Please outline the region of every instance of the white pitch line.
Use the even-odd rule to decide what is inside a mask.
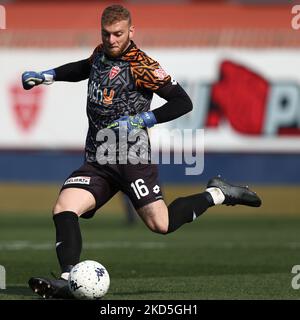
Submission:
[[[160,242],[134,242],[124,241],[120,242],[116,241],[105,241],[101,242],[88,242],[82,245],[84,249],[90,249],[113,248],[127,248],[148,249],[158,249],[165,248],[167,244]],[[27,250],[55,250],[55,244],[47,242],[41,243],[34,243],[29,241],[25,241],[19,240],[21,241],[0,242],[0,250],[12,251]]]
[[[221,243],[201,243],[193,244],[193,248],[206,249],[223,249],[227,250],[238,249],[254,249],[259,248],[261,249],[266,248],[285,249],[300,250],[300,242],[275,243],[269,242],[254,242],[250,243],[246,242],[245,243],[239,242],[223,242]],[[178,244],[174,244],[166,242],[156,242],[146,241],[142,242],[122,241],[105,241],[101,242],[87,242],[83,244],[83,249],[97,249],[114,248],[118,249],[123,248],[150,249],[181,248],[184,248],[189,245],[184,243]],[[0,251],[4,251],[37,250],[55,250],[55,244],[49,242],[35,243],[30,241],[24,240],[15,240],[13,241],[0,241]]]

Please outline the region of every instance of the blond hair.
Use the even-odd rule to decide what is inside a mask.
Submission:
[[[127,20],[130,26],[131,24],[131,15],[129,11],[124,7],[120,5],[112,5],[110,6],[105,8],[102,14],[101,20],[101,24],[102,26],[106,25],[110,25],[116,22]]]

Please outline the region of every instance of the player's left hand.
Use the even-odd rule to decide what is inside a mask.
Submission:
[[[124,116],[118,119],[113,122],[107,127],[108,129],[119,130],[119,128],[124,126],[127,130],[129,133],[131,130],[138,129],[149,128],[155,125],[157,122],[153,112],[149,111],[150,112],[143,112],[139,114],[132,116]]]

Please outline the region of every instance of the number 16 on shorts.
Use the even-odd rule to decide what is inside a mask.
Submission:
[[[137,179],[136,181],[131,183],[131,187],[134,191],[137,198],[137,199],[141,199],[141,197],[144,197],[148,195],[149,194],[149,190],[145,184],[144,180],[142,179]]]

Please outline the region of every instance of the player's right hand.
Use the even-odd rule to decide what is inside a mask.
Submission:
[[[43,83],[45,81],[45,77],[44,74],[32,71],[25,71],[22,75],[22,81],[23,87],[25,90],[29,90],[33,88],[33,87]]]

